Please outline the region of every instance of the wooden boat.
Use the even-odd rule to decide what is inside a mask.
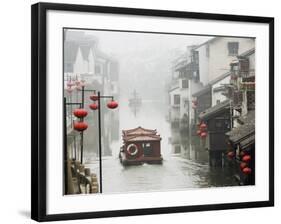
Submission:
[[[120,150],[119,156],[120,162],[124,165],[140,165],[144,163],[155,164],[161,164],[163,160],[161,153],[161,137],[157,133],[156,129],[154,130],[149,129],[145,129],[141,127],[138,127],[134,129],[124,130],[122,132],[123,144]]]

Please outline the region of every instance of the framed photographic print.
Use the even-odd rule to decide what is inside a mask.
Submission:
[[[45,3],[39,3],[32,6],[32,219],[44,221],[123,216],[270,206],[274,205],[274,18],[143,9]]]

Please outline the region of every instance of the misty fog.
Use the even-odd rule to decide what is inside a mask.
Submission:
[[[135,89],[144,100],[164,100],[165,88],[165,84],[171,79],[172,69],[171,71],[172,61],[174,60],[185,52],[187,46],[191,45],[200,44],[212,37],[168,34],[120,32],[104,31],[85,31],[85,34],[96,36],[98,43],[98,48],[103,52],[111,56],[117,60],[120,66],[119,77],[120,93],[120,97],[129,96]]]

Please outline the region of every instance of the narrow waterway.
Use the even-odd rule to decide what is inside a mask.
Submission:
[[[150,101],[144,99],[140,108],[130,108],[128,105],[128,98],[120,98],[119,115],[120,120],[119,127],[119,141],[112,142],[110,145],[112,152],[112,156],[103,157],[102,166],[103,193],[116,193],[158,191],[219,186],[232,186],[236,185],[233,176],[234,172],[229,167],[223,168],[210,168],[208,162],[208,151],[196,145],[191,145],[187,134],[178,132],[180,130],[171,129],[170,124],[166,119],[167,108],[164,102],[160,101]],[[161,150],[164,160],[162,165],[150,165],[146,164],[137,166],[129,166],[125,167],[119,162],[118,155],[120,147],[122,144],[121,131],[124,129],[131,129],[139,126],[150,129],[156,129],[162,138],[161,145]],[[98,166],[98,161],[92,158],[86,166],[91,168],[93,172],[99,173]]]

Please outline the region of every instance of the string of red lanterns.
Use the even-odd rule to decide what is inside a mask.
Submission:
[[[198,128],[199,128],[197,131],[197,135],[201,137],[203,139],[205,139],[207,136],[207,125],[203,122],[202,122],[198,124]]]
[[[87,123],[83,121],[83,118],[87,116],[88,114],[87,110],[83,108],[78,108],[73,111],[74,116],[75,116],[81,120],[77,122],[74,122],[74,126],[73,124],[74,129],[81,132],[86,130],[88,128],[88,124]],[[92,110],[98,110],[99,108],[98,103],[96,103],[99,99],[100,98],[96,95],[94,94],[90,96],[90,99],[94,102],[88,106]],[[118,107],[118,103],[112,98],[107,104],[107,107],[110,109],[114,109]],[[77,81],[74,83],[77,85],[76,87],[82,83],[85,84],[85,82],[81,82]]]
[[[240,170],[241,170],[243,174],[248,175],[252,173],[252,169],[249,167],[249,163],[251,160],[251,156],[246,154],[246,152],[242,151],[239,154],[239,156],[237,158],[238,161],[240,161],[240,166],[239,164]],[[231,160],[235,158],[235,153],[234,151],[230,151],[227,153],[227,157]]]

